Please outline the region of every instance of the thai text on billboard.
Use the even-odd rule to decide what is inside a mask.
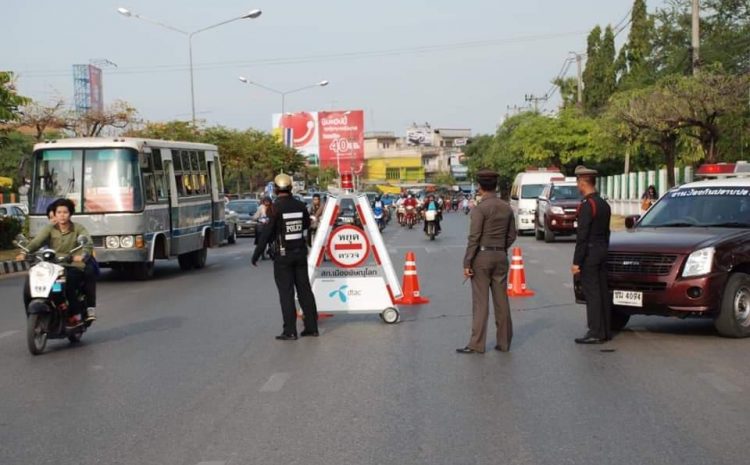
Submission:
[[[319,112],[320,144],[320,165],[325,168],[337,168],[343,173],[361,174],[364,166],[364,113],[360,110],[352,110],[348,111],[335,111]]]

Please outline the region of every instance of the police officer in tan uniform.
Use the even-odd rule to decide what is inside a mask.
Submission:
[[[481,201],[471,210],[468,243],[464,259],[464,276],[472,281],[472,311],[473,315],[471,337],[467,346],[456,350],[459,354],[485,353],[490,291],[494,309],[497,334],[496,350],[506,352],[510,350],[512,335],[512,325],[509,301],[507,295],[507,276],[509,267],[507,251],[516,239],[517,234],[513,212],[508,203],[497,197],[496,191],[498,179],[498,173],[488,170],[482,170],[477,173],[477,178],[480,188]]]

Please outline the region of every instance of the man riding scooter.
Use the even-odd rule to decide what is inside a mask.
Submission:
[[[434,212],[434,218],[436,230],[436,235],[440,233],[441,231],[442,209],[439,203],[435,199],[433,195],[429,195],[426,200],[424,204],[423,209],[425,211],[426,219],[424,226],[424,231],[427,235],[428,231],[428,223],[430,222],[427,217],[427,212]]]
[[[87,230],[82,225],[75,223],[71,220],[75,207],[71,200],[62,198],[53,202],[51,211],[54,212],[55,223],[45,226],[26,248],[30,254],[45,246],[52,248],[57,254],[64,255],[68,254],[74,249],[79,248],[77,240],[81,236],[88,238],[87,244],[74,253],[70,263],[62,263],[66,272],[66,299],[70,308],[70,314],[79,315],[84,323],[91,324],[96,318],[93,309],[85,309],[78,300],[77,295],[78,289],[85,283],[87,288],[95,286],[95,281],[90,283],[84,271],[86,260],[93,252],[93,243]],[[27,284],[24,289],[24,300],[26,305],[31,299],[30,291]],[[26,251],[15,257],[20,261],[26,259]]]
[[[405,217],[405,223],[410,229],[416,222],[416,209],[418,205],[417,201],[412,194],[408,194],[408,196],[404,202],[404,206],[406,210]]]

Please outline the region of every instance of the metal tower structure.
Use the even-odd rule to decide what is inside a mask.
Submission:
[[[74,93],[74,101],[75,109],[78,114],[87,114],[91,109],[91,81],[89,67],[91,65],[85,64],[75,64],[73,67]]]

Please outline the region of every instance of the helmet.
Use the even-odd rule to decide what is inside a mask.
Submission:
[[[281,191],[287,191],[291,190],[292,182],[292,178],[288,175],[284,173],[281,173],[274,178],[274,183],[277,189]]]

